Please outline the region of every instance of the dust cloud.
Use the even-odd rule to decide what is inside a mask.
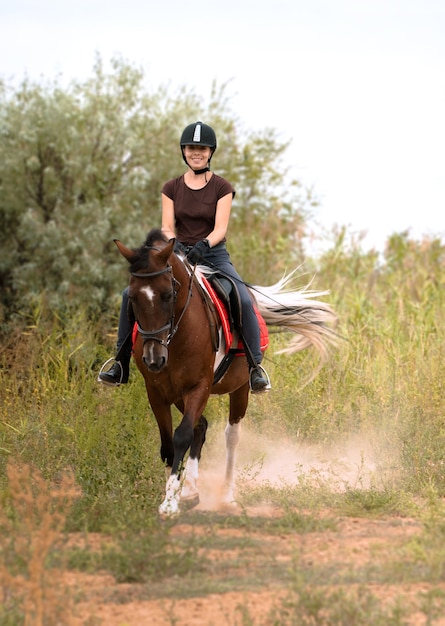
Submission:
[[[376,436],[355,435],[346,440],[339,441],[324,445],[309,445],[286,438],[274,438],[268,433],[260,434],[243,424],[237,454],[235,478],[238,488],[235,493],[240,490],[265,486],[273,488],[294,487],[304,483],[315,487],[320,486],[333,492],[343,491],[347,489],[367,489],[381,486],[384,479],[382,466],[382,452],[376,444]],[[225,442],[223,430],[208,439],[204,447],[200,465],[198,486],[200,494],[199,510],[221,510],[221,496],[223,488],[225,468]]]

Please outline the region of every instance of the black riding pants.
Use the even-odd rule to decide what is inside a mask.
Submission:
[[[261,363],[263,356],[260,347],[260,331],[257,317],[254,308],[251,296],[246,286],[233,265],[226,247],[225,243],[221,243],[206,252],[201,262],[212,267],[210,268],[220,270],[223,275],[226,274],[232,278],[237,286],[240,296],[242,311],[242,329],[243,337],[252,355],[254,360],[257,364]]]

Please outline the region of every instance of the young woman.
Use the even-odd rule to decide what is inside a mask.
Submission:
[[[186,253],[188,261],[192,264],[201,263],[220,270],[224,274],[231,276],[237,285],[241,301],[243,326],[242,332],[247,351],[251,354],[254,362],[250,366],[250,384],[252,392],[257,393],[270,389],[268,378],[260,364],[262,360],[262,353],[260,349],[260,332],[258,322],[249,292],[233,265],[225,245],[233,198],[236,192],[228,181],[210,171],[210,161],[217,147],[216,135],[211,127],[201,122],[197,122],[186,127],[183,132],[180,141],[183,158],[187,166],[186,173],[169,181],[162,187],[162,231],[168,239],[175,237]],[[109,371],[99,373],[99,381],[112,386],[128,382],[129,363],[131,354],[131,343],[125,348],[124,341],[130,329],[127,312],[128,298],[127,289],[123,295],[117,346],[119,358]]]

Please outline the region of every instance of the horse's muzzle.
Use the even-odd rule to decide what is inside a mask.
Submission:
[[[156,342],[146,342],[144,345],[142,359],[148,370],[153,373],[159,373],[164,369],[168,361],[168,351],[166,347]]]

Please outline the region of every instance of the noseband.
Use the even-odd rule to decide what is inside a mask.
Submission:
[[[190,302],[192,287],[192,282],[193,276],[191,276],[187,300],[183,310],[176,324],[175,323],[175,312],[176,298],[181,284],[175,279],[171,265],[167,263],[167,266],[161,270],[154,272],[142,273],[130,271],[131,275],[137,278],[152,278],[166,273],[170,273],[172,282],[173,298],[172,312],[170,320],[167,324],[160,328],[152,331],[147,331],[142,328],[138,320],[137,321],[137,329],[144,342],[149,341],[154,341],[167,348],[171,342],[178,329],[183,316]],[[161,339],[158,335],[168,330],[169,331],[166,339]]]

